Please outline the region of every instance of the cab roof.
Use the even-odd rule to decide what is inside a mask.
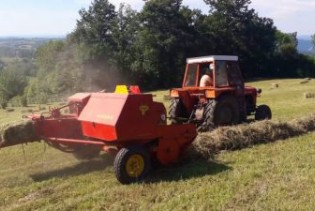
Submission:
[[[238,56],[228,55],[210,55],[208,56],[199,57],[187,58],[186,60],[187,64],[199,63],[208,62],[212,62],[216,60],[231,61],[238,61]]]

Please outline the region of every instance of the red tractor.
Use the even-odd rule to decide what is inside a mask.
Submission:
[[[256,103],[261,90],[248,86],[244,86],[244,81],[239,68],[237,56],[219,55],[209,56],[192,58],[188,58],[182,88],[177,88],[171,89],[170,94],[172,101],[169,113],[173,123],[188,122],[192,122],[196,124],[200,130],[206,131],[218,126],[235,124],[246,121],[248,115],[255,114],[255,120],[271,119],[272,116],[270,108],[266,105],[257,106]],[[204,80],[208,80],[206,84]]]

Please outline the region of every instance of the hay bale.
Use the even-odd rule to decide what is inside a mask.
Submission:
[[[279,84],[277,83],[272,83],[271,86],[273,88],[279,88]]]
[[[29,142],[37,141],[39,139],[36,135],[34,125],[32,121],[21,121],[23,122],[12,123],[14,124],[0,126],[0,148]]]
[[[305,84],[311,81],[310,80],[308,77],[307,79],[303,79],[303,80],[298,83],[300,84]]]
[[[221,127],[209,132],[202,133],[198,135],[193,143],[189,148],[188,153],[190,157],[200,157],[208,159],[212,158],[214,154],[218,153],[219,151],[226,150],[236,150],[241,149],[252,146],[258,144],[273,142],[278,140],[282,140],[299,135],[312,131],[315,131],[315,113],[306,117],[295,119],[289,122],[283,122],[271,121],[269,120],[256,122],[248,124],[244,124],[235,126]]]
[[[16,110],[12,108],[6,108],[6,112],[12,112]]]
[[[308,99],[315,98],[315,93],[314,93],[306,92],[308,93],[304,93],[303,95],[305,99]]]

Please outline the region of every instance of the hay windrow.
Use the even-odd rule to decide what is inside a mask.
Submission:
[[[0,126],[0,148],[19,144],[36,141],[39,139],[36,135],[33,122],[31,121],[20,121],[22,122],[17,122],[12,124]]]
[[[296,136],[304,134],[311,131],[315,131],[315,114],[286,122],[272,121],[268,120],[247,124],[243,124],[235,126],[220,127],[212,131],[199,134],[189,149],[189,155],[195,157],[202,157],[208,159],[212,157],[216,153],[223,150],[236,150],[245,148],[250,147],[257,144],[267,143],[285,139]]]

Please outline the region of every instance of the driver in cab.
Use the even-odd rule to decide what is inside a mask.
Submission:
[[[214,65],[212,62],[209,66],[209,68],[206,68],[204,75],[201,77],[199,86],[201,87],[212,86],[213,86],[213,73]]]

